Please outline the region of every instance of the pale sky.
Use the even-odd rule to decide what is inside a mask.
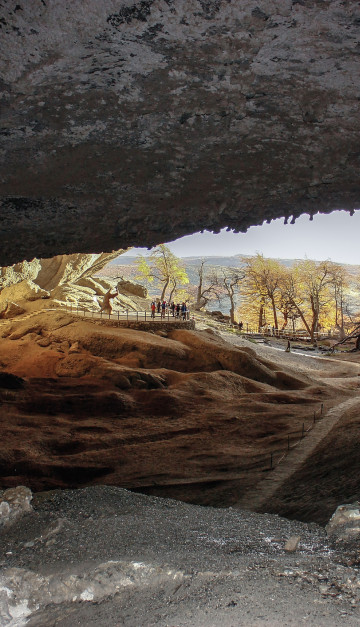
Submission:
[[[218,234],[214,234],[207,231],[184,237],[167,244],[174,254],[179,257],[196,256],[232,256],[237,254],[252,255],[258,252],[269,258],[298,259],[306,258],[317,260],[330,259],[335,262],[360,265],[360,209],[352,217],[347,211],[336,211],[330,214],[316,214],[311,222],[308,215],[304,215],[297,219],[294,225],[289,224],[285,225],[283,219],[274,220],[270,223],[252,227],[245,233],[236,234],[223,230]],[[133,248],[127,255],[135,255],[139,253],[148,254],[147,249],[137,249]]]

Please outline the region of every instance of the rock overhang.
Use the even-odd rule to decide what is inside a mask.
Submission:
[[[239,231],[272,218],[339,209],[353,210],[360,206],[359,99],[360,9],[359,2],[334,0],[158,0],[88,0],[86,7],[81,0],[34,0],[30,2],[0,1],[2,109],[0,240],[0,265],[8,265],[21,260],[74,252],[97,252],[135,245],[149,246],[204,229],[216,231],[225,226]]]

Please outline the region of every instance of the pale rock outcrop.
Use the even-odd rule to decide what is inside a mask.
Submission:
[[[11,568],[4,571],[0,578],[0,615],[4,619],[0,624],[4,627],[13,627],[26,624],[26,618],[40,607],[44,608],[50,604],[89,602],[96,603],[115,595],[126,588],[133,588],[137,586],[146,586],[164,583],[169,581],[179,586],[186,577],[185,573],[170,568],[138,562],[131,562],[111,560],[97,565],[94,569],[77,574],[73,573],[68,574],[64,573],[48,575],[44,575],[21,568]]]
[[[30,489],[24,486],[16,486],[18,487],[8,489],[3,492],[0,498],[0,526],[7,526],[11,524],[25,513],[32,511],[32,507],[30,503],[32,499],[32,493]]]
[[[353,542],[360,543],[360,501],[352,504],[345,504],[338,507],[326,527],[326,529],[328,536],[337,542],[351,543]]]
[[[28,303],[41,299],[51,299],[43,306],[62,305],[66,304],[83,309],[96,311],[100,309],[104,295],[109,289],[113,289],[115,281],[93,276],[107,264],[121,254],[124,250],[118,250],[111,253],[62,255],[49,259],[34,259],[30,262],[19,263],[13,266],[0,269],[0,317],[9,318],[24,313],[28,308]],[[145,288],[130,282],[125,282],[125,294],[121,294],[121,286],[119,295],[113,302],[113,309],[142,309],[146,306],[143,301],[147,293]]]
[[[110,253],[92,254],[82,254],[60,255],[51,258],[39,259],[34,259],[29,262],[25,261],[12,266],[0,268],[0,288],[3,289],[26,280],[30,280],[44,290],[50,291],[61,285],[68,284],[76,284],[77,282],[93,276],[108,263],[120,255],[124,250],[120,249]]]

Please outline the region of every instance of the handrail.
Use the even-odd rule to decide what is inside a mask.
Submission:
[[[169,322],[182,321],[186,321],[191,320],[190,311],[186,311],[185,318],[181,312],[180,312],[178,316],[169,311],[162,313],[155,312],[154,314],[148,310],[139,311],[139,310],[120,310],[109,313],[101,310],[87,309],[75,303],[66,303],[63,306],[67,312],[81,316],[85,318],[115,320],[119,321],[123,320],[136,322],[141,321],[149,322],[156,321],[165,321]]]

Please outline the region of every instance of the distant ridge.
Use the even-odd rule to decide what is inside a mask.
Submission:
[[[209,267],[210,266],[239,267],[241,258],[249,258],[254,256],[254,255],[239,254],[231,256],[214,255],[208,256],[190,256],[178,257],[184,261],[185,266],[191,266],[198,265],[203,258]],[[125,256],[121,255],[110,262],[107,267],[112,266],[125,266],[134,265],[135,261],[138,257],[138,255],[130,256]],[[296,263],[305,260],[299,258],[291,259],[287,258],[265,257],[277,261],[286,267],[290,267]],[[349,264],[334,262],[342,266],[346,267],[351,274],[355,272],[360,272],[360,265]]]

